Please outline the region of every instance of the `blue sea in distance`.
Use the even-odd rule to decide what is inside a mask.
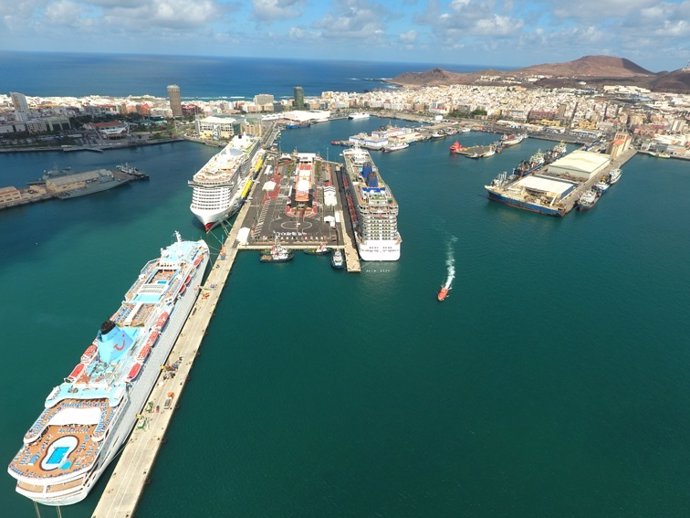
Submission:
[[[428,70],[436,66],[428,63],[391,63],[226,57],[51,53],[37,53],[0,51],[0,92],[18,91],[30,96],[84,96],[94,94],[116,96],[143,95],[166,96],[166,85],[178,84],[184,98],[251,97],[259,93],[268,93],[277,96],[293,96],[293,86],[302,85],[306,95],[319,95],[324,91],[342,91],[359,92],[379,88],[391,88],[381,80],[391,78],[403,72]],[[446,65],[442,68],[459,71],[472,71],[482,67]]]

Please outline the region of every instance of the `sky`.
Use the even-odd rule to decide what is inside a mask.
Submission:
[[[567,61],[586,55],[611,55],[627,58],[652,71],[675,70],[690,62],[690,0],[271,0],[0,0],[0,50],[86,52],[328,59],[364,61],[383,61],[511,67]]]

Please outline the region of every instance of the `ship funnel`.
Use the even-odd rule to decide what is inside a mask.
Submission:
[[[111,320],[107,320],[101,326],[96,341],[98,349],[99,358],[106,363],[110,363],[116,361],[121,358],[124,353],[129,350],[133,342],[130,336],[124,330],[120,328]]]

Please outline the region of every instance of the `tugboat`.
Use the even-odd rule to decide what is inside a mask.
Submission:
[[[306,249],[305,248],[304,253],[311,255],[326,255],[330,253],[330,249],[324,244],[322,242],[317,248],[311,249]]]
[[[281,244],[277,242],[271,248],[266,250],[262,251],[259,258],[260,262],[275,262],[273,263],[287,262],[293,259],[294,253]]]
[[[455,141],[449,148],[450,153],[453,154],[457,154],[463,148],[462,144],[458,141]]]
[[[340,249],[335,249],[331,259],[331,266],[335,269],[343,269],[344,267],[344,260],[342,252]]]
[[[438,302],[443,302],[449,294],[450,288],[444,285],[442,285],[437,295],[437,298]]]

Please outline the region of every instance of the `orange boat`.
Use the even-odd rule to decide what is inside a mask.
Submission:
[[[448,295],[450,290],[451,289],[445,286],[442,286],[437,295],[437,300],[440,302],[444,301]]]
[[[126,381],[131,381],[135,379],[138,375],[142,367],[142,364],[137,362],[133,364],[127,376],[126,377]]]
[[[462,144],[459,141],[455,141],[449,148],[450,153],[457,153],[463,148]]]
[[[87,347],[81,358],[81,363],[87,364],[91,362],[95,356],[97,352],[97,346],[93,343]]]
[[[85,365],[82,363],[78,363],[74,368],[70,374],[68,375],[67,379],[69,382],[73,382],[81,375],[85,368]]]

